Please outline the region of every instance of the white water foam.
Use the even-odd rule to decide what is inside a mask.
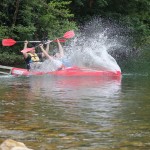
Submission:
[[[121,70],[115,59],[107,52],[108,48],[105,44],[104,42],[103,44],[101,39],[100,41],[102,42],[95,41],[95,39],[87,39],[82,46],[75,45],[72,49],[73,49],[73,53],[71,54],[72,60],[74,64],[80,67],[85,67],[98,70],[102,70],[117,71],[121,71]],[[104,41],[104,38],[103,39]]]
[[[123,41],[121,35],[120,37],[118,31],[113,32],[114,28],[111,29],[111,26],[107,27],[102,23],[100,19],[96,19],[90,22],[91,23],[86,24],[80,33],[76,34],[76,36],[72,41],[71,39],[71,44],[65,48],[66,52],[68,55],[72,60],[74,64],[80,67],[86,67],[91,69],[102,70],[117,71],[121,71],[121,70],[115,59],[110,55],[111,52],[117,49],[119,49],[123,47],[122,42]],[[115,28],[118,29],[118,27]]]
[[[60,61],[55,59],[53,60],[46,59],[45,61],[41,63],[41,62],[37,64],[31,64],[31,70],[33,71],[46,72],[50,72],[58,70],[62,65],[62,61],[61,63]]]

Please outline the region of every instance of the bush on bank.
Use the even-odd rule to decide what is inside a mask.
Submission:
[[[23,65],[24,64],[24,60],[22,55],[17,55],[14,53],[9,54],[8,52],[2,52],[4,53],[0,53],[0,64],[3,65],[10,66]]]

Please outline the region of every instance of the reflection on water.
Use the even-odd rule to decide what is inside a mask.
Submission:
[[[143,78],[143,81],[136,78],[132,78],[127,76],[123,76],[123,79],[107,78],[108,79],[88,77],[83,78],[79,77],[57,77],[46,75],[48,76],[26,77],[1,77],[0,80],[0,125],[0,143],[6,138],[11,138],[23,142],[28,146],[34,149],[46,150],[55,149],[101,150],[118,149],[140,149],[138,150],[148,149],[150,145],[148,139],[150,138],[148,130],[150,121],[149,114],[149,103],[148,99],[150,95],[148,91],[149,85]],[[146,87],[140,85],[142,83],[147,83]]]
[[[46,76],[42,78],[30,78],[30,85],[31,91],[37,94],[38,95],[39,94],[43,96],[51,96],[58,99],[68,98],[73,100],[76,99],[84,98],[85,96],[88,97],[91,95],[96,96],[98,97],[99,95],[104,96],[110,97],[114,95],[114,92],[116,92],[119,90],[120,86],[120,79],[113,79],[107,78],[109,79],[104,79],[97,77],[57,77],[51,76],[50,80],[49,77],[50,76]],[[93,89],[95,90],[90,90]]]

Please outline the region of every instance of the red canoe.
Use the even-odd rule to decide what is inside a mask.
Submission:
[[[47,74],[51,75],[64,76],[107,76],[105,77],[109,76],[116,77],[121,77],[121,72],[119,71],[114,72],[112,71],[101,71],[89,69],[82,68],[82,69],[78,67],[69,67],[71,68],[67,68],[62,70],[51,72],[39,72],[27,71],[26,69],[18,68],[12,68],[11,70],[11,74],[17,76],[23,76],[38,75],[42,75]]]

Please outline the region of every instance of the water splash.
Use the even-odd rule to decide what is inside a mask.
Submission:
[[[60,67],[61,69],[62,63],[62,62],[58,60],[54,59],[54,60],[47,59],[43,62],[38,64],[31,64],[31,70],[33,71],[46,72],[50,72],[58,70]]]
[[[103,19],[93,19],[93,20],[89,22],[83,27],[82,28],[76,36],[74,40],[72,40],[71,45],[70,47],[70,45],[65,48],[68,55],[69,57],[70,55],[72,59],[74,63],[74,64],[80,67],[87,67],[92,69],[103,70],[117,71],[121,71],[120,67],[119,66],[116,61],[111,55],[115,50],[120,50],[118,51],[124,50],[125,52],[128,48],[126,47],[130,44],[126,44],[128,43],[128,41],[125,36],[125,31],[126,29],[120,27],[119,25],[115,24],[112,25],[110,22],[105,22],[101,20]]]
[[[129,38],[125,38],[128,31],[123,27],[110,21],[105,21],[101,19],[94,18],[93,20],[87,23],[79,30],[74,39],[69,40],[69,42],[64,47],[66,56],[70,59],[72,60],[73,64],[77,66],[82,67],[90,68],[96,70],[101,70],[118,71],[122,71],[117,63],[117,62],[112,55],[114,51],[121,52],[119,51],[123,50],[122,54],[123,53],[128,49],[129,42]],[[43,62],[47,65],[50,65],[46,63],[48,62]]]

